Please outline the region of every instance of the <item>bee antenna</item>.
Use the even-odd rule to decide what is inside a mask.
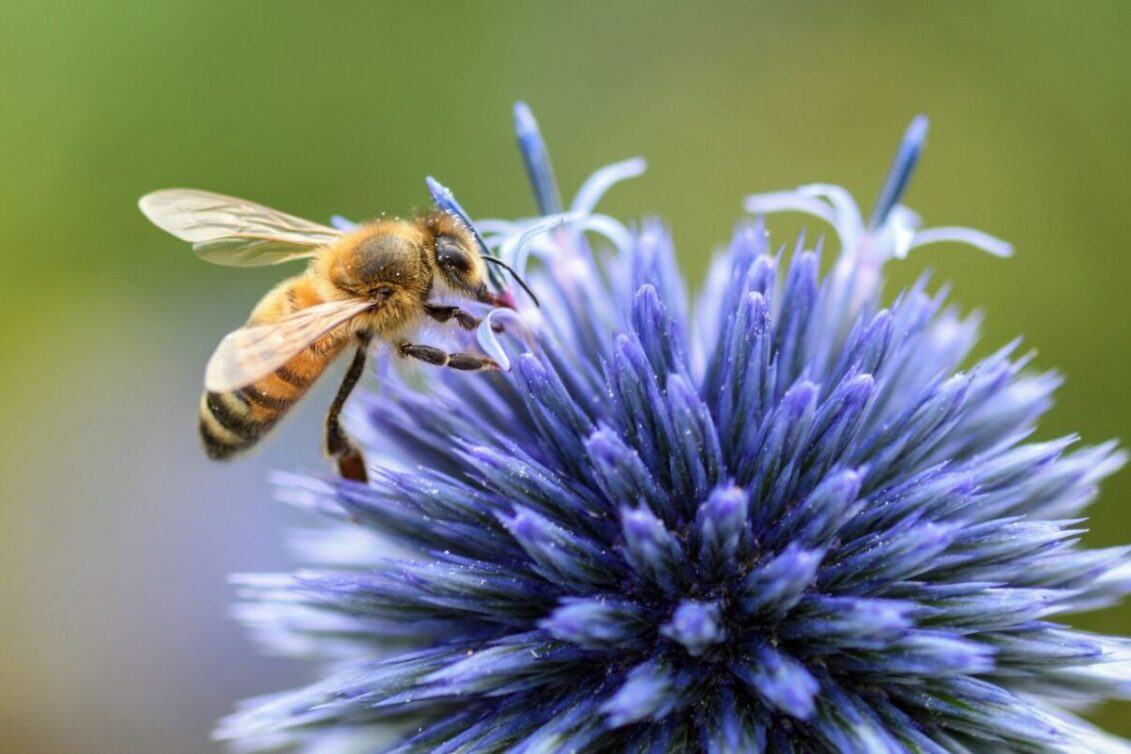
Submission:
[[[527,284],[515,270],[500,259],[494,256],[482,255],[482,258],[485,262],[497,265],[508,271],[531,299],[536,306],[540,308],[540,302],[536,296]]]

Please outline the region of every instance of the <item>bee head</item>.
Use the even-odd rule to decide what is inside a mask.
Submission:
[[[440,283],[458,295],[474,298],[481,301],[489,301],[486,271],[486,267],[479,254],[478,247],[473,235],[455,218],[445,213],[439,213],[435,227],[433,251],[435,264],[439,272]]]

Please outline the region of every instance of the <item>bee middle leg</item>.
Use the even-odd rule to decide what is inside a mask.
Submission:
[[[403,357],[412,358],[438,366],[444,366],[463,371],[479,371],[491,369],[500,369],[499,364],[489,357],[482,354],[465,352],[449,353],[436,347],[407,343],[403,343],[398,346],[398,353]]]
[[[336,460],[340,474],[343,478],[363,483],[368,481],[364,458],[361,452],[344,431],[340,423],[340,415],[346,401],[363,373],[370,336],[359,336],[360,344],[327,415],[325,426],[326,453]]]

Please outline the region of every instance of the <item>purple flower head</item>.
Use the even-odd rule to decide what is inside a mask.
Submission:
[[[496,310],[477,334],[481,346],[511,371],[487,376],[452,374],[383,375],[380,393],[355,400],[351,430],[375,465],[370,486],[304,475],[279,475],[282,496],[337,520],[296,541],[307,571],[242,577],[241,616],[272,649],[324,659],[323,679],[304,688],[253,701],[221,724],[220,735],[252,748],[289,744],[308,752],[484,753],[613,752],[1128,752],[1131,746],[1089,726],[1074,712],[1091,703],[1131,696],[1131,648],[1125,639],[1073,631],[1062,616],[1111,604],[1131,589],[1128,549],[1081,548],[1082,512],[1124,458],[1112,444],[1079,448],[1072,437],[1041,443],[1029,439],[1060,378],[1031,368],[1015,342],[967,368],[978,326],[921,281],[884,306],[882,267],[921,245],[948,239],[1008,255],[1007,244],[967,228],[926,229],[899,202],[927,132],[924,118],[913,121],[868,223],[845,190],[824,184],[749,198],[751,213],[802,210],[832,224],[839,242],[827,274],[804,238],[788,254],[771,248],[760,217],[739,225],[728,248],[717,255],[692,309],[667,231],[657,220],[633,229],[595,210],[605,190],[644,171],[642,159],[602,168],[563,206],[537,125],[524,104],[515,108],[518,138],[541,214],[530,219],[476,222],[486,248],[527,277],[543,307],[517,296],[515,310]]]

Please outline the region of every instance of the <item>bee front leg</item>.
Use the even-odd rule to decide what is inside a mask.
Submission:
[[[428,316],[439,322],[447,322],[454,318],[461,328],[469,331],[477,328],[481,324],[482,319],[455,306],[425,305],[425,311]],[[497,332],[503,332],[502,324],[493,323],[491,328]]]
[[[398,353],[403,357],[417,359],[433,365],[442,366],[463,371],[479,371],[491,369],[500,369],[498,363],[485,355],[481,354],[464,352],[450,353],[436,347],[407,343],[403,343],[398,346]]]
[[[325,431],[326,452],[336,460],[340,474],[343,478],[364,483],[368,481],[364,457],[342,428],[340,422],[340,415],[346,401],[363,373],[370,336],[359,336],[360,343],[326,418]]]

